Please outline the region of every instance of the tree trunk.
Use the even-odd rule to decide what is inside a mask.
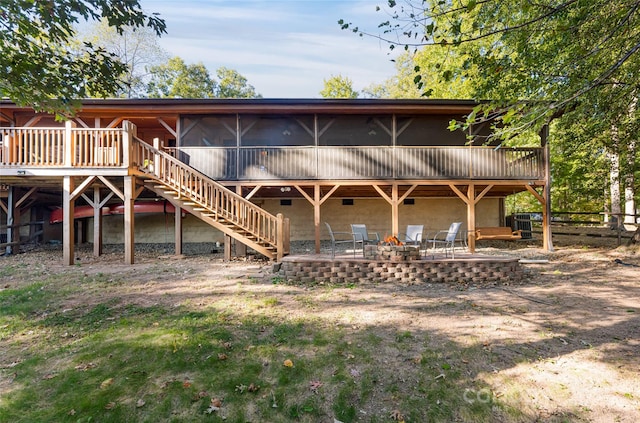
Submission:
[[[635,183],[634,170],[636,158],[635,147],[636,149],[636,140],[630,140],[627,153],[627,165],[625,169],[625,182],[624,193],[625,203],[624,201],[625,208],[624,213],[625,211],[624,223],[635,224],[636,220],[635,212],[636,208],[635,203]]]
[[[608,153],[610,164],[610,171],[609,180],[610,184],[611,218],[609,228],[615,229],[622,224],[621,217],[622,212],[621,207],[620,173],[619,139],[619,135],[617,126],[613,125],[611,129],[611,135],[612,139],[611,146]]]

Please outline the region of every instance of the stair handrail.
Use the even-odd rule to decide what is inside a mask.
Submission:
[[[178,195],[196,203],[216,217],[226,220],[257,238],[257,242],[272,245],[278,250],[278,256],[281,256],[285,238],[282,214],[275,216],[197,170],[133,135],[132,142],[132,165],[142,172],[151,176],[158,181],[174,190]]]

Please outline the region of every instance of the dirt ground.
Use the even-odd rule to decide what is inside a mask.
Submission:
[[[593,242],[559,238],[554,243],[557,249],[550,254],[536,245],[512,244],[479,245],[479,253],[516,255],[524,258],[525,279],[516,284],[461,290],[440,284],[407,284],[382,287],[378,284],[333,288],[330,298],[318,287],[273,283],[272,264],[265,262],[239,260],[225,263],[218,254],[202,254],[178,258],[162,253],[139,253],[133,266],[123,265],[121,253],[110,253],[95,259],[89,249],[77,255],[85,273],[136,275],[134,284],[118,287],[117,292],[93,292],[78,301],[104,301],[104,296],[118,296],[139,305],[188,303],[198,308],[227,296],[231,305],[236,291],[250,288],[235,282],[249,278],[261,282],[250,285],[258,296],[275,297],[290,316],[311,317],[354,327],[365,326],[395,327],[398,331],[425,332],[457,348],[464,348],[481,343],[493,358],[490,362],[465,363],[468,375],[487,386],[487,392],[464,392],[473,400],[480,401],[488,394],[520,409],[534,421],[640,422],[640,249],[636,247],[616,247],[612,240]],[[52,272],[64,271],[60,250],[35,251],[0,258],[0,265],[41,262]],[[157,277],[159,261],[173,268],[161,279]],[[6,288],[31,281],[12,281],[2,284]],[[407,360],[411,360],[411,351],[407,351]]]

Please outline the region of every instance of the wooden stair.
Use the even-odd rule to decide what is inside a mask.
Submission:
[[[272,260],[279,260],[289,253],[289,221],[280,214],[274,216],[212,179],[173,157],[139,139],[135,139],[134,147],[135,163],[142,164],[137,167],[144,177],[144,187],[165,198],[232,238]]]

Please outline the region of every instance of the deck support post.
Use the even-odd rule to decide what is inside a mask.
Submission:
[[[247,249],[246,245],[237,240],[235,240],[234,239],[236,256],[239,257],[246,257],[247,253]],[[242,186],[240,185],[236,185],[236,193],[241,196],[242,196]]]
[[[7,215],[7,245],[5,251],[6,255],[11,255],[13,252],[13,243],[15,240],[17,231],[17,227],[14,227],[15,221],[15,216],[17,211],[15,201],[15,186],[9,186],[8,189],[7,205],[6,209]]]
[[[75,185],[73,177],[69,176],[64,176],[63,179],[63,263],[66,265],[74,265],[75,238],[74,229],[74,214],[75,200],[73,196]]]
[[[230,261],[231,259],[231,247],[232,239],[229,235],[225,234],[224,237],[224,260],[226,261]]]
[[[124,241],[125,259],[125,263],[130,264],[134,264],[134,247],[135,243],[134,236],[134,204],[136,195],[135,176],[124,176]]]
[[[321,216],[320,210],[321,204],[321,198],[320,187],[317,183],[314,187],[314,197],[313,201],[314,213],[314,227],[315,249],[315,253],[319,254],[321,251],[320,232]]]
[[[475,253],[475,244],[476,210],[476,206],[477,202],[475,198],[475,184],[469,184],[467,191],[467,195],[468,201],[466,201],[467,205],[467,240],[468,248],[470,253]]]
[[[94,217],[93,226],[93,253],[95,257],[101,256],[103,247],[102,242],[102,225],[103,221],[100,188],[98,185],[94,185],[93,206]]]
[[[282,213],[279,213],[275,216],[277,217],[276,224],[277,225],[276,232],[277,236],[276,245],[277,250],[276,253],[276,260],[281,261],[284,255],[284,251],[285,241],[284,237],[285,231],[284,217]]]
[[[321,206],[341,185],[337,185],[333,186],[328,193],[323,196],[321,194],[321,186],[317,183],[313,185],[314,189],[314,193],[313,198],[303,190],[300,185],[293,185],[300,193],[314,208],[314,217],[315,249],[316,254],[321,253],[321,232],[320,228],[321,224]],[[290,228],[288,225],[284,230],[289,233]],[[289,248],[290,238],[287,242],[287,248]]]
[[[175,255],[183,255],[183,229],[182,214],[182,210],[179,203],[172,203],[174,207],[174,247]]]

